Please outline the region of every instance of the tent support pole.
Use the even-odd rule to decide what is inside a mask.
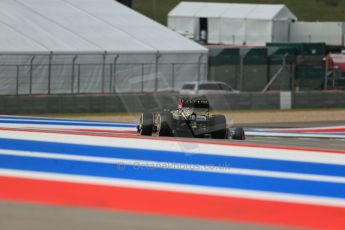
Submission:
[[[29,92],[30,96],[32,94],[32,90],[33,76],[33,63],[36,57],[37,56],[32,56],[31,60],[30,61],[30,74],[29,78],[30,76],[29,82],[30,80],[29,85]]]
[[[20,68],[18,64],[16,67],[16,94],[18,97],[19,93],[19,68]]]
[[[201,54],[198,59],[198,82],[202,81],[201,80],[201,60],[203,56],[203,54]]]
[[[144,69],[145,71],[144,67],[145,69],[145,64],[142,64],[141,69],[141,92],[144,92]]]
[[[113,75],[111,75],[110,84],[111,89],[109,90],[113,93],[114,92],[116,92],[116,81],[117,61],[119,57],[119,55],[116,55],[113,60]]]
[[[175,65],[176,64],[172,63],[172,91],[174,91],[175,85]]]
[[[104,51],[102,59],[102,93],[105,93],[105,62],[107,53],[108,52]]]
[[[198,74],[197,78],[198,76],[197,82],[200,82],[201,80],[201,59],[203,55],[204,54],[201,54],[198,59]],[[199,91],[199,88],[198,86],[196,94],[197,93],[198,95]]]
[[[71,78],[72,76],[71,83],[71,92],[73,95],[74,91],[74,84],[75,78],[74,80],[75,76],[74,78],[75,67],[75,63],[78,57],[78,55],[75,55],[72,61],[72,74]]]
[[[49,59],[48,70],[48,95],[50,95],[51,91],[51,72],[52,62],[52,58],[53,52],[51,51],[49,55]]]
[[[77,92],[79,95],[80,91],[80,82],[81,78],[80,80],[81,74],[80,75],[81,67],[79,63],[78,65],[78,70],[77,81],[78,79],[77,84]]]
[[[159,59],[161,55],[160,55],[159,51],[157,51],[155,65],[155,87],[154,91],[157,92],[158,90],[158,65]]]

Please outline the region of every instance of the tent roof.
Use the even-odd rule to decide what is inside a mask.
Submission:
[[[283,18],[288,18],[297,19],[295,15],[284,5],[278,4],[246,4],[224,3],[188,2],[180,2],[171,12],[170,10],[169,16],[174,17],[203,17],[226,18],[246,18],[262,20],[271,20],[278,17]]]
[[[170,53],[183,52],[206,52],[207,49],[136,12],[129,8],[113,0],[0,0],[0,52],[55,52],[102,52],[129,53],[166,52]]]

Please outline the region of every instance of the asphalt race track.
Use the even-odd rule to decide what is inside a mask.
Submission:
[[[253,133],[244,141],[148,137],[144,138],[137,135],[133,124],[68,120],[10,116],[0,116],[0,229],[150,229],[295,229],[299,228],[318,229],[342,229],[345,222],[345,148],[344,129],[342,125],[322,128],[313,126],[303,130],[295,126],[290,130],[248,129]],[[271,135],[275,133],[300,136],[278,138]],[[307,137],[316,134],[319,138]]]

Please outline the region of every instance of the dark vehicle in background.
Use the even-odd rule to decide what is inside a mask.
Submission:
[[[203,81],[199,82],[195,81],[196,82],[188,82],[184,84],[179,92],[180,95],[216,95],[214,94],[220,95],[224,95],[236,93],[240,93],[239,92],[238,90],[234,90],[231,86],[223,82],[213,81]]]
[[[211,115],[209,109],[209,101],[205,99],[178,98],[178,105],[177,109],[171,110],[165,110],[159,113],[142,113],[138,127],[138,132],[144,136],[151,136],[154,132],[160,136],[193,137],[200,137],[198,138],[209,137],[215,139],[228,139],[230,136],[234,139],[242,140],[245,139],[244,129],[238,127],[232,134],[226,125],[226,119],[224,115]]]

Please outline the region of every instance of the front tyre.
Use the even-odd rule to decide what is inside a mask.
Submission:
[[[245,140],[245,133],[243,128],[236,128],[234,133],[232,137],[232,139],[237,140]]]
[[[153,114],[151,113],[142,113],[140,119],[140,127],[139,129],[140,135],[146,136],[150,136],[152,135],[154,123],[153,122]]]

